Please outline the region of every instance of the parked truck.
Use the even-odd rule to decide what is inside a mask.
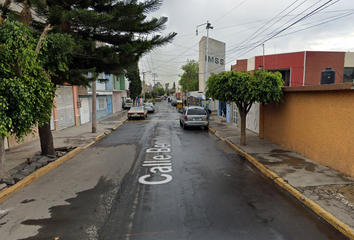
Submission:
[[[133,100],[130,98],[126,98],[124,101],[123,108],[126,109],[130,109],[133,105]]]

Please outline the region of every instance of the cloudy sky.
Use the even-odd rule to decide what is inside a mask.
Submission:
[[[216,0],[164,0],[163,4],[159,10],[147,16],[156,17],[164,16],[168,17],[167,28],[161,34],[172,32],[178,33],[173,42],[167,46],[161,47],[144,56],[139,63],[140,72],[152,72],[145,74],[145,80],[152,85],[154,77],[163,84],[176,82],[177,86],[179,79],[179,75],[183,73],[181,69],[188,59],[198,61],[198,44],[202,36],[207,36],[205,25],[198,27],[198,36],[196,36],[196,27],[209,21],[214,28],[209,31],[209,37],[217,40],[226,43],[226,62],[225,66],[227,70],[239,59],[245,59],[263,54],[262,42],[265,47],[265,54],[281,53],[303,51],[354,51],[354,0],[348,0]]]

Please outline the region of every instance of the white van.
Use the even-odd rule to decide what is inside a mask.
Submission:
[[[133,106],[133,102],[132,99],[128,98],[126,98],[124,102],[123,108],[126,109],[128,108],[129,109]]]

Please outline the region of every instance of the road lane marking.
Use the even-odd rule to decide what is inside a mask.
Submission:
[[[147,185],[157,185],[164,184],[169,182],[173,180],[172,175],[166,174],[172,172],[172,165],[171,160],[172,156],[168,155],[171,151],[171,146],[167,141],[159,142],[155,141],[155,143],[153,147],[146,150],[146,154],[154,154],[153,160],[144,161],[142,167],[150,167],[150,173],[142,176],[138,179],[139,183]]]

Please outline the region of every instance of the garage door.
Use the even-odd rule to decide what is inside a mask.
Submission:
[[[59,88],[58,86],[56,93],[57,95],[56,100],[57,104],[58,120],[59,130],[64,129],[68,127],[73,126],[75,125],[74,114],[73,95],[72,86],[60,86]]]

